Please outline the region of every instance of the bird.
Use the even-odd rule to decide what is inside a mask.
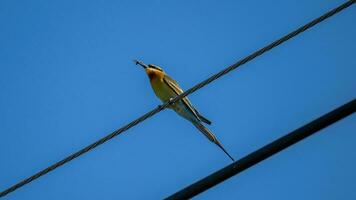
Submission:
[[[143,67],[150,81],[151,86],[154,92],[159,99],[164,103],[165,103],[184,92],[177,82],[165,73],[162,68],[156,65],[152,64],[146,64],[138,60],[134,60],[135,64]],[[167,107],[172,109],[178,114],[189,121],[201,132],[212,142],[216,144],[234,163],[235,159],[229,154],[218,140],[216,136],[208,129],[202,124],[204,123],[210,125],[211,121],[206,118],[199,113],[193,106],[187,97],[185,97],[180,100]]]

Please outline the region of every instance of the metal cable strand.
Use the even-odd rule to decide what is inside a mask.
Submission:
[[[112,133],[91,144],[80,150],[72,154],[52,165],[40,171],[34,175],[29,177],[25,179],[5,190],[0,193],[0,197],[2,197],[29,183],[38,178],[57,168],[66,163],[76,158],[85,153],[109,140],[123,132],[124,132],[134,126],[148,118],[159,112],[163,110],[163,106],[159,106],[159,107],[145,114],[141,117],[133,121]]]
[[[233,70],[242,65],[248,62],[270,50],[275,47],[281,44],[303,32],[308,29],[330,17],[355,3],[356,1],[356,0],[351,0],[346,2],[338,7],[332,10],[317,18],[303,26],[290,33],[275,41],[253,53],[234,64],[222,70],[216,74],[194,86],[172,100],[172,104],[173,103],[190,94],[203,87],[213,81],[228,73]]]
[[[174,98],[168,102],[161,105],[126,125],[121,128],[97,141],[74,153],[56,163],[21,181],[0,193],[0,198],[10,193],[23,186],[55,169],[68,162],[91,150],[118,135],[124,132],[161,111],[167,107],[208,84],[242,65],[261,55],[266,52],[288,40],[302,32],[321,22],[326,19],[348,7],[352,5],[356,0],[351,0],[332,10],[303,26],[283,37],[248,56],[221,71],[207,79],[201,82],[180,95]]]

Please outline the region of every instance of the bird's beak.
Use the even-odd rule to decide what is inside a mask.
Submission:
[[[134,60],[135,64],[137,65],[137,64],[142,66],[144,69],[148,68],[148,66],[142,62],[138,60]]]

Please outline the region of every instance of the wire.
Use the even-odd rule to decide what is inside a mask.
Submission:
[[[292,32],[275,41],[246,57],[234,64],[228,67],[207,79],[194,86],[178,96],[150,111],[140,117],[108,135],[93,143],[74,153],[50,166],[29,177],[24,179],[5,190],[0,193],[0,198],[8,194],[42,176],[53,170],[74,159],[104,143],[109,140],[118,135],[126,131],[136,125],[156,114],[166,108],[170,105],[180,100],[186,96],[192,93],[208,84],[233,70],[257,57],[301,33],[326,19],[348,7],[352,5],[356,0],[351,0],[332,10],[312,21]]]
[[[351,101],[332,111],[305,125],[278,139],[253,152],[237,161],[223,168],[187,187],[166,198],[168,200],[185,199],[189,199],[222,182],[232,177],[254,165],[264,160],[290,146],[300,141],[322,129],[350,115],[356,111],[356,99]]]

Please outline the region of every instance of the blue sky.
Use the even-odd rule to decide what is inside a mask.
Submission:
[[[0,123],[0,158],[0,191],[106,135],[155,107],[160,103],[151,90],[148,79],[141,68],[133,64],[132,58],[159,65],[186,89],[192,86],[250,53],[344,2],[343,0],[325,1],[321,0],[275,1],[271,4],[267,1],[103,1],[15,1],[5,0],[0,2]],[[356,97],[356,61],[355,57],[356,47],[356,5],[350,8],[196,92],[189,97],[198,110],[213,122],[210,127],[231,154],[237,159]],[[165,110],[96,149],[16,191],[5,198],[10,200],[25,199],[160,199],[231,163],[229,159],[190,124],[170,110]],[[356,199],[354,187],[356,160],[354,148],[356,141],[356,115],[353,115],[321,131],[315,135],[274,156],[210,190],[196,197],[196,199],[330,199]]]

